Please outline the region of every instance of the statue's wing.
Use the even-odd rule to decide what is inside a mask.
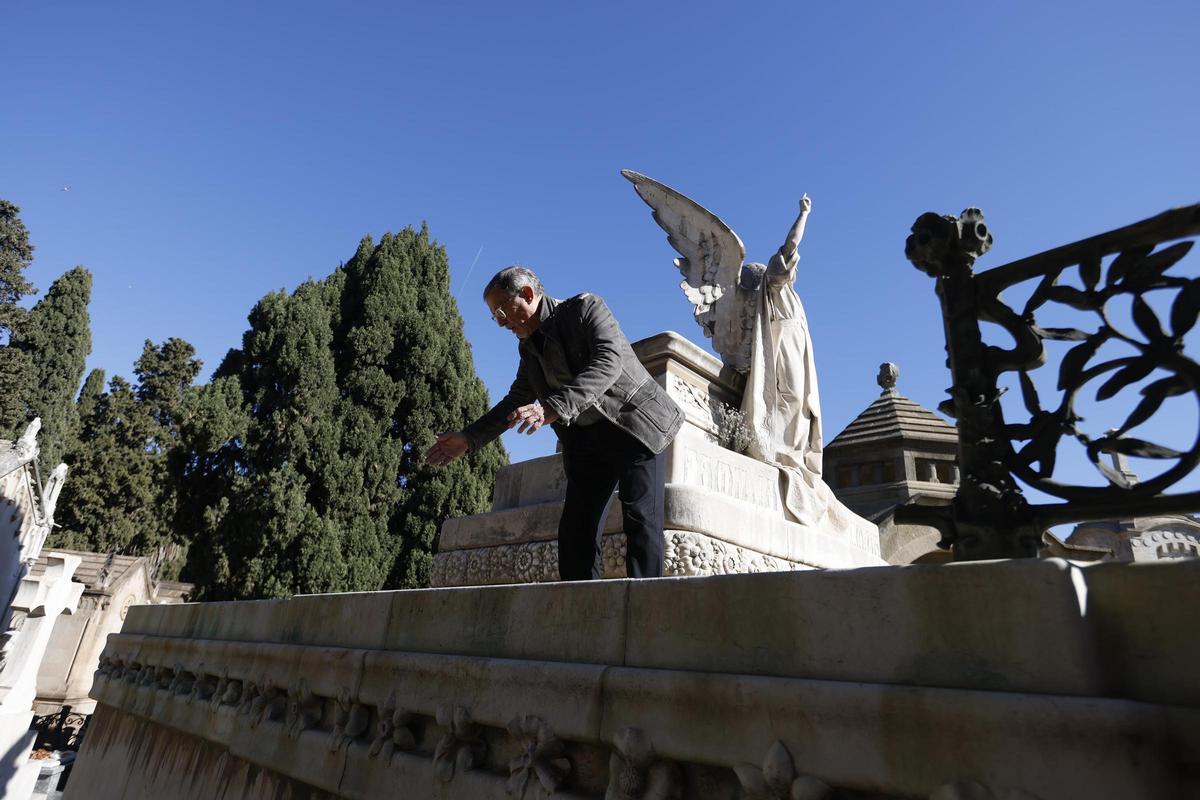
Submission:
[[[681,255],[674,262],[684,276],[681,287],[689,301],[695,306],[695,317],[707,336],[713,337],[713,347],[729,360],[737,346],[724,332],[723,318],[728,315],[714,309],[719,299],[727,292],[733,292],[745,254],[743,243],[734,231],[714,214],[681,193],[653,179],[630,170],[622,170],[621,174],[633,183],[638,195],[652,208],[654,220],[668,233],[668,242]]]

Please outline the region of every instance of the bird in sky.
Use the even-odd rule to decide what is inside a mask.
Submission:
[[[67,186],[63,186],[60,191],[64,192],[68,192],[72,189],[71,188],[68,184]]]

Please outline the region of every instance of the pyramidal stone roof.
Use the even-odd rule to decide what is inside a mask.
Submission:
[[[895,365],[885,363],[881,368],[878,380],[883,390],[881,396],[870,405],[827,445],[825,449],[904,439],[922,441],[935,441],[953,443],[957,442],[957,429],[936,414],[899,393],[894,386],[899,373]]]
[[[44,573],[49,563],[49,555],[53,553],[62,553],[79,556],[81,561],[72,578],[74,582],[84,583],[88,589],[104,588],[119,581],[142,557],[52,548],[45,548],[42,554],[31,567],[29,575],[36,576]]]

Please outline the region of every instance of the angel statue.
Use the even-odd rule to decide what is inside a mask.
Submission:
[[[822,440],[817,375],[805,310],[794,287],[798,250],[813,203],[806,193],[800,200],[800,211],[783,244],[767,263],[743,263],[746,249],[737,234],[714,214],[672,188],[628,169],[621,174],[633,183],[638,195],[652,208],[655,221],[668,233],[668,241],[680,255],[674,262],[684,276],[680,286],[695,309],[695,318],[725,363],[747,376],[742,406],[750,436],[747,455],[779,467],[785,477],[785,503],[789,513],[797,522],[826,532],[847,534],[857,542],[878,540],[877,527],[845,508],[822,479]]]

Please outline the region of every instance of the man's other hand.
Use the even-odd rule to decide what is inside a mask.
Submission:
[[[439,433],[436,443],[427,451],[425,458],[427,464],[438,467],[447,465],[465,454],[469,448],[469,443],[465,435],[460,432]]]
[[[508,429],[517,427],[518,433],[532,434],[544,425],[554,423],[558,418],[556,412],[538,403],[520,406],[508,416]]]

